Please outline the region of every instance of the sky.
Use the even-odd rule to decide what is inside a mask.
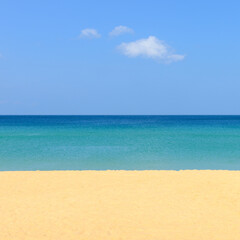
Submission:
[[[240,114],[240,15],[240,1],[203,0],[199,1],[159,0],[137,1],[133,0],[109,1],[49,0],[34,1],[20,0],[0,0],[0,115],[17,114],[77,114],[81,115],[150,114],[164,115],[193,114]]]

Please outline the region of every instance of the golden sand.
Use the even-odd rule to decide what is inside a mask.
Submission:
[[[240,172],[236,171],[111,171],[58,171],[38,172],[0,172],[0,240],[37,240],[41,239],[62,240],[149,240],[240,240]]]

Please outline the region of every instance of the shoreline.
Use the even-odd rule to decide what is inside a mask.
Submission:
[[[10,173],[13,172],[33,172],[31,173],[38,172],[189,172],[195,171],[193,172],[216,172],[214,171],[223,172],[240,172],[240,168],[239,170],[223,169],[189,169],[171,170],[155,169],[133,170],[119,169],[115,169],[97,170],[74,170],[69,169],[71,170],[0,170],[0,173],[6,172]]]
[[[240,171],[232,170],[138,170],[134,171],[130,170],[95,170],[38,171],[0,171],[0,224],[1,228],[0,239],[8,240],[57,239],[63,240],[68,239],[111,240],[115,239],[144,240],[181,240],[227,240],[240,240]]]

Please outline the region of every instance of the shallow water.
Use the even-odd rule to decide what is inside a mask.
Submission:
[[[82,170],[89,169],[94,170],[117,169],[135,170],[154,169],[176,170],[183,169],[219,169],[240,170],[240,116],[0,116],[0,170]]]

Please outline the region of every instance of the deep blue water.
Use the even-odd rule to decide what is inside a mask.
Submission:
[[[184,169],[219,169],[240,170],[240,116],[0,116],[0,170],[81,170],[90,169],[94,170],[117,169],[135,170],[154,169],[171,169],[175,170]]]

